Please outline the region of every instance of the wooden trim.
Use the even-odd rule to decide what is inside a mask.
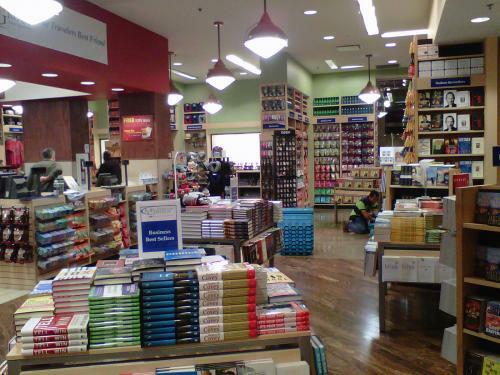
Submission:
[[[490,184],[500,183],[500,168],[493,167],[493,162],[492,147],[500,144],[500,121],[498,108],[499,94],[499,75],[498,71],[499,57],[498,37],[487,37],[484,44],[485,52],[485,70],[486,74],[485,87],[485,105],[484,116],[485,136],[484,145],[485,149],[484,166],[484,173],[485,183]]]

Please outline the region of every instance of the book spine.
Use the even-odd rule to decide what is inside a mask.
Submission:
[[[202,291],[199,293],[200,297],[198,298],[205,300],[211,300],[225,298],[233,297],[256,296],[256,288],[240,288],[238,289],[223,289],[206,291]]]
[[[89,343],[87,339],[83,340],[79,340],[59,341],[48,342],[36,343],[23,343],[22,345],[22,349],[47,349],[64,347],[85,346]]]
[[[234,323],[228,323],[210,324],[200,325],[200,333],[203,334],[219,333],[223,332],[240,331],[247,330],[252,331],[256,331],[257,325],[255,321],[246,321],[248,322]]]
[[[87,346],[85,345],[86,346],[66,347],[57,348],[41,349],[30,349],[22,350],[22,355],[27,356],[34,356],[52,354],[61,354],[68,353],[83,352],[87,351]]]
[[[255,313],[238,313],[236,314],[230,314],[212,315],[202,316],[200,315],[199,319],[201,325],[208,324],[217,324],[230,323],[240,321],[249,321],[256,320],[256,316]]]
[[[251,305],[255,305],[256,301],[256,296],[244,296],[242,297],[230,297],[224,298],[204,299],[200,299],[200,306],[203,307],[223,306],[238,305],[245,305],[243,304]]]
[[[256,304],[243,304],[237,305],[223,306],[220,304],[214,304],[210,303],[210,306],[200,306],[199,310],[200,316],[219,315],[226,314],[239,313],[256,312]]]
[[[65,335],[78,333],[82,333],[86,332],[86,328],[73,328],[69,327],[71,328],[37,328],[33,329],[32,334],[32,336],[37,336],[58,335]]]
[[[308,331],[310,327],[304,328],[299,327],[295,328],[286,328],[266,329],[259,329],[258,332],[259,335],[276,334],[288,333],[302,331]]]
[[[294,312],[287,312],[283,313],[270,313],[258,314],[257,316],[257,320],[262,321],[284,321],[284,319],[289,318],[296,318],[294,319],[310,317],[309,316],[309,312],[300,312],[302,313]]]
[[[87,334],[85,333],[75,334],[58,335],[42,336],[25,336],[21,337],[21,344],[37,343],[52,342],[59,341],[63,341],[82,340],[87,338]]]

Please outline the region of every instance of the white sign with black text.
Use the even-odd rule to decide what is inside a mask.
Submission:
[[[60,14],[41,24],[32,26],[14,17],[4,9],[0,7],[0,34],[16,39],[65,53],[104,64],[108,64],[107,24],[65,7]]]

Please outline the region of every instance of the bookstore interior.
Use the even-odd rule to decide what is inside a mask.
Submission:
[[[500,4],[493,0],[343,0],[333,1],[223,0],[187,1],[163,0],[0,0],[0,375],[165,375],[294,375],[363,374],[500,375],[500,26]]]

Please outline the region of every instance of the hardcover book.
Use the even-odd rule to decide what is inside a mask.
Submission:
[[[472,154],[477,155],[483,155],[484,153],[484,137],[475,137],[473,138],[472,139]]]
[[[482,332],[484,331],[486,304],[487,306],[487,298],[481,297],[477,297],[469,296],[465,298],[464,319],[464,327],[470,330],[478,332]]]
[[[457,117],[457,121],[458,125],[457,130],[460,131],[467,131],[471,130],[470,119],[470,114],[458,114]]]
[[[70,268],[62,269],[57,276],[53,279],[53,288],[59,285],[64,286],[72,284],[91,284],[95,274],[96,268],[94,267],[77,267],[75,268]]]
[[[87,327],[89,319],[88,314],[70,314],[66,315],[58,315],[51,317],[33,318],[28,321],[21,331],[21,336],[41,336],[54,335],[69,334],[87,332]]]
[[[431,107],[434,108],[442,108],[443,106],[443,92],[439,90],[435,90],[431,92]]]
[[[35,287],[30,294],[30,295],[35,296],[45,296],[52,295],[52,280],[42,280],[38,282],[38,283]]]
[[[480,179],[484,178],[484,162],[482,161],[472,161],[472,177],[478,179]]]
[[[442,138],[436,138],[432,139],[432,154],[444,154],[444,139]]]
[[[118,285],[114,285],[100,286],[92,287],[89,294],[89,301],[95,301],[113,299],[138,299],[140,291],[136,284],[120,284]]]
[[[500,301],[489,301],[486,306],[485,325],[485,333],[490,336],[500,338]]]

